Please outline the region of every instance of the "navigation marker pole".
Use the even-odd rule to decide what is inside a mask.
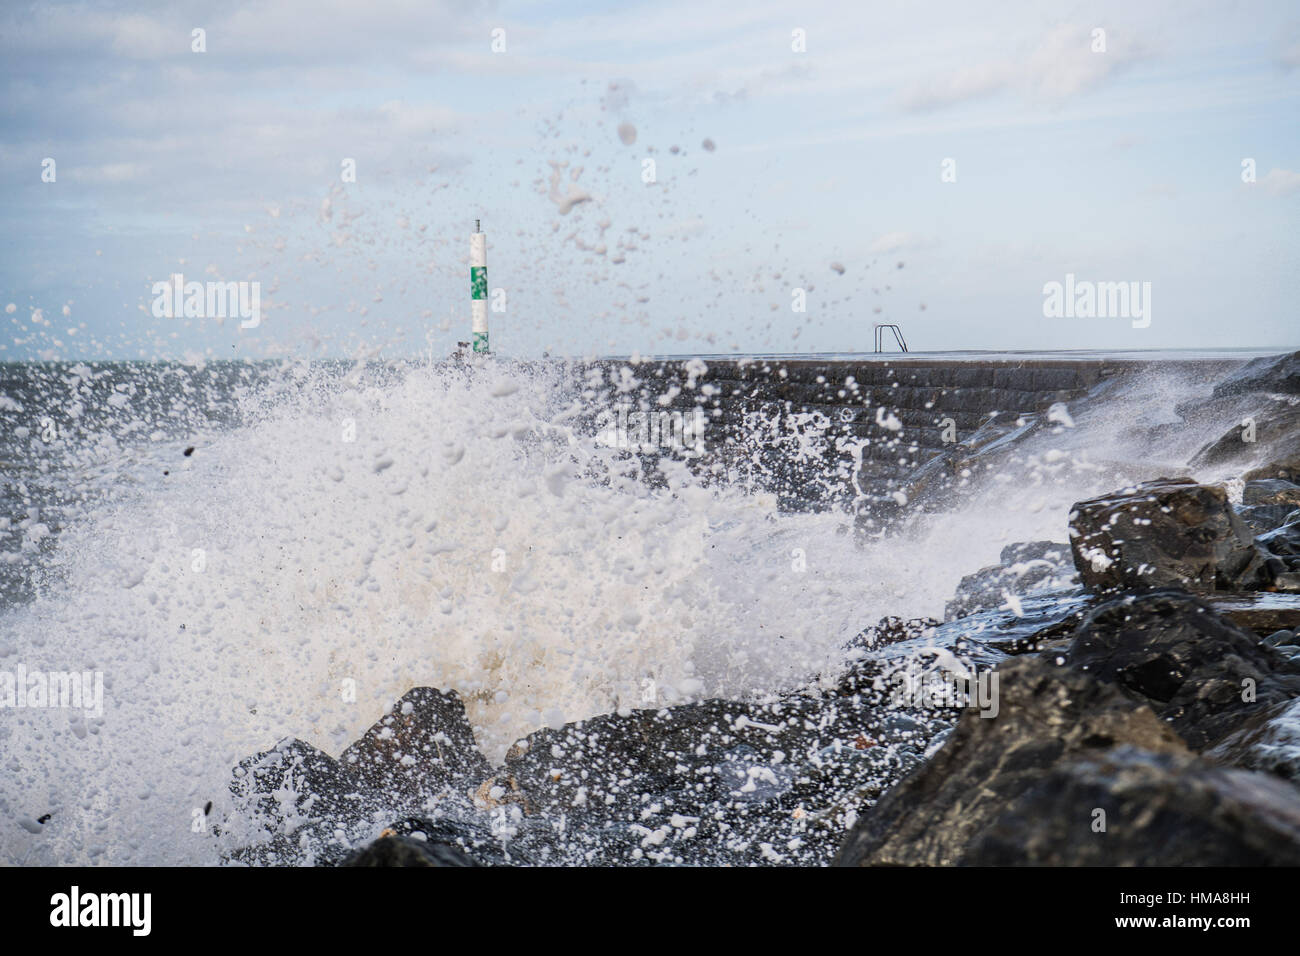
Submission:
[[[487,308],[486,236],[480,229],[480,220],[476,220],[475,231],[472,235],[470,248],[472,315],[472,352],[477,353],[489,353],[489,338]]]

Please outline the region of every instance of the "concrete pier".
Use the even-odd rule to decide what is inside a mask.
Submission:
[[[734,469],[758,465],[770,490],[803,506],[831,506],[852,495],[853,482],[842,481],[822,492],[808,486],[793,446],[801,429],[820,428],[827,467],[857,479],[858,488],[902,488],[938,458],[975,451],[1046,421],[1053,404],[1073,405],[1105,392],[1109,385],[1141,372],[1174,366],[1205,380],[1207,394],[1215,381],[1252,358],[1272,352],[1000,353],[973,352],[806,356],[603,359],[583,365],[587,375],[597,366],[609,382],[633,374],[642,386],[628,397],[644,410],[658,414],[704,409],[709,424],[705,465]],[[756,443],[756,431],[769,437]]]

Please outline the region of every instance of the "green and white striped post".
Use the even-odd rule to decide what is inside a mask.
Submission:
[[[472,352],[477,353],[489,353],[489,337],[487,307],[488,288],[486,262],[486,238],[480,227],[480,221],[476,219],[476,228],[471,237],[470,259],[472,314]]]

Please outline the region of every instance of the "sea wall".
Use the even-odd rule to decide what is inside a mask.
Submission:
[[[582,367],[586,383],[621,383],[616,401],[631,411],[630,425],[622,425],[632,442],[646,437],[647,417],[656,419],[650,445],[668,452],[669,421],[677,411],[688,424],[701,408],[706,426],[697,465],[775,493],[786,508],[824,508],[887,498],[892,492],[913,490],[945,461],[954,469],[986,449],[1013,441],[1050,421],[1053,406],[1062,405],[1067,414],[1106,392],[1117,380],[1172,361],[1202,373],[1212,383],[1243,363],[1243,358],[1214,356],[1182,359],[1055,355],[975,355],[903,355],[826,358],[604,360]]]

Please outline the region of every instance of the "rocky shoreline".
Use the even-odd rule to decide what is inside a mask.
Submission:
[[[885,619],[851,642],[844,672],[767,701],[706,700],[672,707],[611,713],[535,732],[514,745],[499,766],[481,754],[457,694],[415,687],[336,760],[299,739],[242,760],[231,779],[234,810],[216,828],[227,862],[255,865],[1223,865],[1300,865],[1300,423],[1300,353],[1246,363],[1204,401],[1178,409],[1187,421],[1252,421],[1206,446],[1191,464],[1266,460],[1225,485],[1204,485],[1185,477],[1159,479],[1075,504],[1061,541],[1024,542],[1004,548],[999,565],[968,575],[947,607],[945,621]]]

